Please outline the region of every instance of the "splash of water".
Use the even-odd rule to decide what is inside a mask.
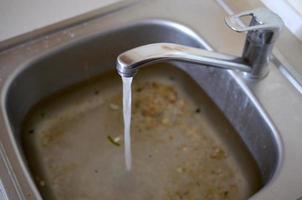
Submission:
[[[131,142],[131,136],[130,132],[131,124],[131,105],[132,97],[131,91],[132,77],[122,77],[123,85],[123,108],[124,128],[124,142],[125,150],[124,148],[125,156],[126,168],[127,170],[131,170],[132,164]]]

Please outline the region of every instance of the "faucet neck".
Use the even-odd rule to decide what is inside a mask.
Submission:
[[[251,68],[243,62],[242,58],[214,52],[192,47],[170,43],[155,43],[152,44],[141,46],[127,51],[119,55],[117,61],[117,67],[118,73],[122,76],[126,77],[130,77],[134,76],[138,69],[147,65],[147,64],[161,62],[166,60],[169,61],[173,60],[178,61],[200,64],[218,68],[237,70],[243,71],[249,73],[251,72]]]
[[[251,78],[256,78],[263,77],[267,75],[269,71],[269,67],[268,67],[272,54],[272,50],[274,45],[273,43],[265,44],[260,44],[252,39],[253,36],[247,35],[242,55],[242,58],[245,63],[251,67],[251,72],[247,75]],[[255,33],[250,33],[253,34]]]

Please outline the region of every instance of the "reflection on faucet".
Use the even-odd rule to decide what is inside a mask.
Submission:
[[[117,63],[117,69],[119,74],[124,77],[133,77],[139,68],[148,64],[168,60],[185,61],[185,62],[201,64],[214,67],[244,71],[251,78],[260,78],[265,76],[268,72],[268,66],[272,52],[273,47],[279,35],[279,33],[283,25],[281,18],[267,9],[263,8],[259,8],[254,10],[248,11],[235,15],[229,17],[225,19],[227,25],[232,29],[238,32],[247,32],[246,40],[243,52],[241,57],[232,56],[200,49],[171,43],[158,43],[141,46],[127,51],[118,56]],[[240,18],[246,16],[251,16],[250,26],[244,27],[237,23]]]

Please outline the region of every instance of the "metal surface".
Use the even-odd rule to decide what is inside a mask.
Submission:
[[[263,78],[268,72],[268,66],[272,54],[272,50],[281,30],[283,23],[279,16],[264,8],[259,8],[257,9],[243,12],[226,18],[226,24],[232,29],[238,32],[247,32],[246,40],[242,55],[242,57],[236,57],[188,47],[184,46],[166,43],[151,44],[139,47],[136,48],[123,53],[117,58],[117,70],[121,76],[132,77],[137,71],[137,69],[150,63],[159,62],[165,60],[172,60],[185,61],[191,63],[202,64],[214,67],[223,68],[248,72],[246,76],[253,78]],[[248,26],[243,26],[237,22],[241,17],[245,17],[248,16],[252,16]]]
[[[251,72],[251,68],[249,66],[245,65],[241,58],[227,55],[221,54],[214,52],[186,46],[169,43],[156,43],[135,48],[125,52],[118,56],[117,61],[117,70],[120,75],[126,77],[132,77],[135,75],[139,68],[147,65],[151,63],[155,63],[165,61],[181,61],[190,63],[201,64],[214,67],[226,69],[240,70],[246,72]]]
[[[283,28],[280,34],[280,37],[276,43],[274,50],[273,60],[277,62],[283,63],[278,68],[282,73],[293,85],[295,87],[300,91],[302,90],[302,64],[301,66],[302,58],[300,55],[302,50],[302,41],[293,35],[287,28]],[[244,3],[240,1],[228,0],[216,0],[224,9],[229,15],[249,9],[253,9],[265,6],[261,1],[255,0],[245,0]]]
[[[132,87],[133,95],[133,108],[131,129],[132,151],[133,160],[131,172],[126,171],[124,162],[123,141],[119,141],[119,147],[108,141],[108,133],[114,138],[123,136],[121,87],[121,78],[112,66],[110,72],[100,73],[100,76],[76,85],[64,91],[46,98],[32,109],[25,119],[21,133],[21,143],[30,169],[41,194],[45,200],[54,200],[58,199],[71,200],[78,199],[82,200],[101,199],[111,200],[124,199],[139,200],[168,199],[179,199],[179,191],[188,191],[189,195],[183,195],[188,199],[213,199],[213,196],[223,198],[225,190],[228,194],[226,199],[239,200],[247,199],[255,193],[263,186],[262,179],[258,166],[238,134],[213,102],[194,80],[184,71],[169,63],[160,63],[140,70],[139,74],[134,78]],[[222,147],[226,160],[225,166],[220,160],[213,159],[213,153],[209,155],[205,152],[213,152],[212,147]],[[181,180],[174,178],[180,174],[179,169],[185,163],[186,173],[180,173]],[[214,169],[221,169],[218,176],[213,175]],[[219,185],[219,189],[212,194],[208,192]],[[191,182],[201,184],[186,184],[187,180]],[[169,125],[163,124],[163,118]],[[42,118],[41,113],[46,114]],[[231,175],[225,175],[232,171]],[[168,139],[169,134],[173,137]]]
[[[89,78],[115,66],[116,57],[121,53],[132,48],[151,43],[168,42],[211,50],[207,42],[217,51],[235,55],[241,52],[244,41],[242,33],[237,35],[226,28],[222,21],[226,14],[220,6],[213,1],[196,1],[168,0],[164,1],[155,0],[153,1],[142,1],[106,15],[99,17],[62,29],[53,32],[4,50],[0,54],[0,86],[2,91],[0,124],[1,156],[0,168],[1,178],[9,199],[41,199],[40,195],[33,182],[25,163],[19,138],[20,126],[28,110],[42,98],[78,82]],[[270,72],[264,79],[256,80],[242,78],[242,74],[232,71],[203,67],[199,68],[191,64],[175,63],[193,78],[213,100],[236,129],[259,165],[265,184],[263,188],[249,199],[298,199],[301,195],[302,176],[301,171],[302,157],[301,152],[302,96],[280,72],[274,64],[270,64]],[[211,23],[207,19],[212,19]]]
[[[6,192],[6,191],[1,180],[0,181],[0,199],[3,200],[8,200],[8,198]]]

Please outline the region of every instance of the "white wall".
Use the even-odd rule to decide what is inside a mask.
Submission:
[[[281,17],[286,26],[296,37],[302,41],[302,0],[261,0],[265,5]]]
[[[0,41],[31,31],[62,20],[70,18],[75,16],[113,3],[120,0],[0,0]]]

